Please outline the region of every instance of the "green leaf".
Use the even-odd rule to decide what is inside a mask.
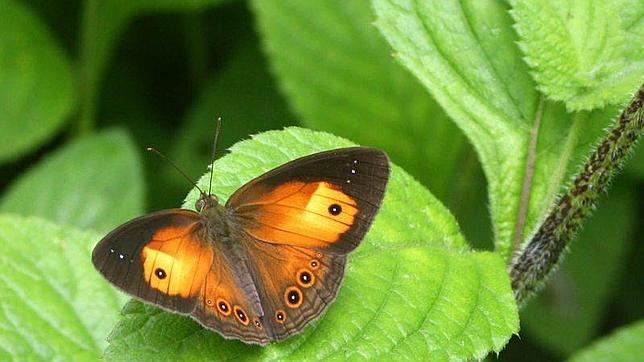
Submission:
[[[71,224],[81,228],[91,228],[101,231],[106,231],[143,212],[143,179],[139,154],[128,135],[119,129],[77,139],[49,156],[23,175],[9,188],[0,201],[0,212],[10,212],[25,215],[34,215],[64,224]]]
[[[597,332],[607,305],[620,279],[624,261],[629,249],[629,241],[634,236],[636,221],[635,213],[637,196],[631,184],[618,183],[611,191],[611,196],[603,199],[571,247],[571,252],[540,295],[536,296],[522,311],[521,318],[524,333],[534,336],[538,342],[563,355],[568,355],[586,344]]]
[[[585,1],[559,1],[555,0],[521,1],[513,0],[511,13],[516,22],[516,28],[521,38],[520,46],[526,55],[525,60],[533,70],[533,75],[541,91],[554,100],[564,101],[569,110],[588,110],[622,102],[631,92],[639,86],[644,78],[644,32],[634,32],[628,33],[631,27],[636,27],[638,22],[630,19],[631,13],[620,14],[621,7],[629,7],[633,13],[644,13],[644,3],[637,1],[612,0],[599,2]]]
[[[84,131],[91,128],[94,121],[97,101],[103,75],[111,58],[111,54],[120,35],[131,21],[137,16],[147,13],[175,11],[196,11],[223,3],[229,0],[190,0],[186,1],[176,0],[134,0],[130,1],[112,0],[87,0],[84,5],[84,9],[82,29],[82,38],[80,50],[81,66],[81,84],[83,96],[81,107],[81,119],[80,128]]]
[[[458,1],[416,2],[409,0],[372,0],[377,17],[376,25],[396,52],[397,59],[415,75],[431,92],[447,113],[465,133],[479,155],[488,183],[489,205],[494,229],[496,250],[507,259],[511,253],[537,226],[561,189],[563,182],[569,179],[616,112],[612,108],[588,113],[567,114],[563,105],[543,100],[529,74],[528,69],[516,44],[517,40],[506,5],[496,1],[480,1],[464,3]],[[534,161],[531,167],[528,158]]]
[[[640,361],[644,359],[644,351],[642,348],[642,342],[644,339],[644,319],[620,329],[608,336],[599,340],[587,348],[574,355],[569,361],[573,362],[600,361],[611,361],[615,362]]]
[[[386,44],[373,24],[373,18],[368,2],[361,0],[334,2],[322,0],[308,1],[254,0],[253,5],[267,54],[281,87],[293,108],[301,116],[303,125],[354,139],[361,144],[376,146],[387,151],[392,159],[430,188],[434,195],[445,201],[453,195],[451,188],[459,179],[461,170],[459,166],[467,151],[465,139],[462,134],[417,80],[393,61]],[[317,14],[313,18],[307,14]]]
[[[110,335],[110,345],[105,354],[107,360],[146,360],[160,354],[170,359],[274,359],[373,358],[388,359],[406,356],[422,360],[483,358],[490,350],[499,351],[518,328],[517,312],[503,261],[497,254],[487,252],[479,253],[469,251],[452,216],[431,194],[397,166],[393,166],[390,182],[382,207],[371,230],[359,248],[350,255],[345,279],[338,298],[321,319],[307,327],[303,333],[286,341],[263,348],[225,340],[215,333],[205,330],[189,318],[162,312],[157,308],[131,302],[124,310],[125,316]],[[323,133],[288,127],[285,131],[270,131],[238,143],[231,148],[232,153],[215,162],[213,190],[223,200],[250,179],[289,160],[318,151],[353,145],[349,141]],[[192,190],[183,207],[192,208],[198,195],[198,190]],[[207,188],[209,175],[205,174],[198,183]]]
[[[67,226],[61,227],[35,217],[26,218],[2,213],[0,217],[0,268],[4,271],[0,279],[0,298],[2,307],[0,321],[3,331],[0,335],[0,356],[5,360],[98,360],[106,344],[105,337],[115,321],[121,307],[126,300],[125,296],[109,286],[95,271],[90,261],[91,250],[101,236],[93,232],[81,232]]]
[[[32,150],[55,135],[67,119],[73,108],[75,93],[70,64],[65,54],[42,22],[24,4],[8,0],[0,0],[0,163],[12,160]]]

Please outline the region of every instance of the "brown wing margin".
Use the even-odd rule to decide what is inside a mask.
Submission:
[[[322,152],[294,160],[254,179],[238,190],[229,200],[227,205],[244,230],[255,238],[265,242],[303,247],[336,254],[345,254],[356,248],[368,230],[381,204],[390,172],[388,156],[381,150],[363,147],[353,147]]]

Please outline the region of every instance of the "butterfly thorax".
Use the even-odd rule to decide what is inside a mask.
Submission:
[[[202,210],[200,213],[207,221],[208,228],[208,232],[212,239],[218,241],[230,238],[231,231],[231,227],[227,213],[225,208],[221,205],[217,204],[217,205]]]
[[[231,269],[234,278],[244,291],[250,303],[249,309],[249,313],[256,316],[263,316],[264,313],[260,302],[259,295],[254,284],[249,267],[248,262],[249,256],[239,242],[239,236],[235,234],[235,230],[229,211],[223,205],[219,204],[218,199],[213,195],[203,195],[197,202],[196,206],[200,213],[207,221],[206,223],[210,241],[217,244],[216,249],[220,251],[223,257],[227,260],[227,264]]]
[[[196,203],[195,206],[196,210],[206,219],[208,228],[208,233],[213,240],[218,240],[227,239],[230,235],[230,223],[229,223],[225,207],[220,204],[218,198],[214,195],[203,194]]]

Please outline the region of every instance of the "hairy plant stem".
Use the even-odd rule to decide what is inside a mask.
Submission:
[[[611,179],[621,167],[643,131],[644,117],[644,85],[642,85],[614,125],[598,145],[575,178],[567,192],[560,197],[544,221],[527,244],[513,259],[509,268],[512,288],[518,304],[522,305],[532,294],[538,290],[560,261],[564,252],[580,227],[583,220],[592,212],[599,197],[608,187]]]

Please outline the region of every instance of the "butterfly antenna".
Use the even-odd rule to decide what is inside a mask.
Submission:
[[[219,117],[217,119],[216,127],[213,144],[212,154],[210,166],[211,170],[208,192],[210,196],[214,170],[214,163],[215,159],[217,142],[221,127],[222,119],[223,118]]]
[[[188,176],[173,162],[167,157],[159,151],[156,149],[151,147],[149,147],[145,150],[152,152],[156,153],[156,154],[167,162],[172,166],[189,182],[195,187],[199,190],[202,195],[205,195],[204,191]]]

